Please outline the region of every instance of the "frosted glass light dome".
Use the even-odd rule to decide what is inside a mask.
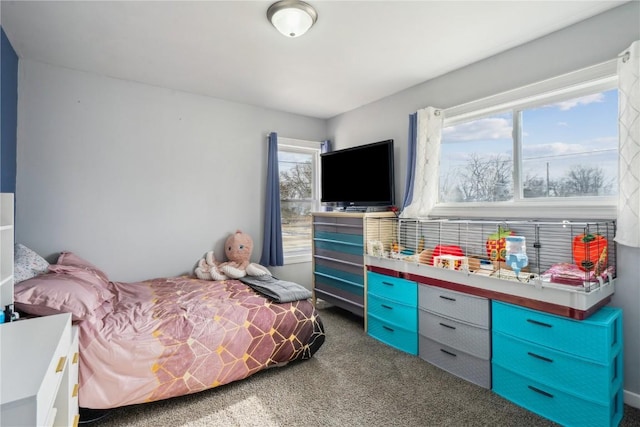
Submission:
[[[301,36],[308,31],[317,20],[317,13],[310,5],[304,2],[296,0],[282,0],[271,5],[267,12],[267,16],[276,29],[285,36],[292,38]]]

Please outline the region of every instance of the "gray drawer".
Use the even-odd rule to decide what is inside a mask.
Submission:
[[[486,360],[490,359],[491,353],[491,348],[490,331],[487,329],[460,322],[428,312],[419,309],[419,333],[428,338]]]
[[[364,276],[364,267],[362,263],[358,265],[353,263],[343,262],[339,259],[328,259],[319,257],[315,257],[315,270],[323,270],[321,267],[344,272],[354,275],[359,276]]]
[[[352,234],[356,234],[363,235],[363,218],[343,217],[330,217],[318,216],[313,218],[313,227],[315,231],[326,231],[335,233]]]
[[[363,231],[362,226],[354,225],[343,225],[316,224],[314,227],[314,233],[322,232],[326,232],[346,234],[363,235]]]
[[[461,321],[488,328],[490,323],[490,307],[488,299],[428,285],[419,285],[419,308]]]
[[[419,357],[428,362],[454,375],[487,389],[491,389],[491,364],[490,360],[484,360],[453,348],[444,345],[420,335],[419,336]]]

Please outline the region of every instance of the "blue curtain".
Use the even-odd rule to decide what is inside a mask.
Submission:
[[[284,265],[282,234],[281,221],[279,179],[278,154],[278,146],[277,133],[271,132],[268,138],[268,156],[267,179],[263,247],[260,264],[264,266],[280,266]]]
[[[330,140],[323,140],[321,144],[321,153],[326,153],[331,151],[331,144]]]
[[[408,146],[408,158],[406,179],[405,188],[405,194],[401,210],[411,204],[413,198],[414,184],[416,161],[417,137],[417,112],[409,115]]]

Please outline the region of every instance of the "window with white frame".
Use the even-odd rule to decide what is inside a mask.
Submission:
[[[279,181],[284,259],[285,264],[300,262],[310,262],[312,251],[312,221],[311,212],[318,210],[320,206],[319,187],[319,156],[321,149],[321,142],[282,138],[278,138]]]
[[[492,97],[446,110],[442,135],[439,168],[439,200],[434,213],[461,212],[473,208],[479,215],[496,214],[496,208],[509,210],[511,215],[518,209],[522,209],[522,216],[534,216],[531,207],[553,206],[557,215],[579,217],[584,215],[572,215],[572,210],[582,210],[585,206],[593,208],[588,215],[607,216],[614,214],[618,184],[618,94],[615,61],[612,61]],[[552,211],[545,211],[547,217],[555,216]]]

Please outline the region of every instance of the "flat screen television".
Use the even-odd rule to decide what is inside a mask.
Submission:
[[[394,206],[394,152],[393,139],[382,141],[321,154],[321,201],[325,207],[329,205],[342,208],[360,208]]]

